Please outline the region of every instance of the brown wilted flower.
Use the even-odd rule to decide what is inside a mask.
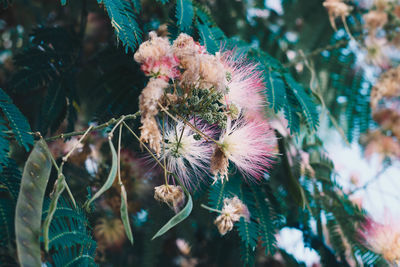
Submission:
[[[165,203],[177,213],[185,201],[185,196],[183,191],[181,187],[180,186],[170,185],[165,185],[167,184],[156,187],[155,188],[154,198],[157,200]]]
[[[213,86],[216,90],[223,91],[226,89],[227,80],[226,82],[226,71],[224,66],[221,61],[219,53],[216,55],[203,54],[199,56],[199,72],[201,80],[200,88],[209,89]]]
[[[342,2],[342,0],[325,0],[323,4],[323,5],[328,11],[330,22],[332,27],[335,31],[337,30],[336,26],[335,21],[336,18],[341,17],[343,21],[345,21],[345,17],[347,17],[350,13],[352,9],[353,8]]]
[[[158,127],[156,122],[155,117],[158,113],[158,102],[163,96],[164,89],[168,87],[168,83],[163,79],[159,79],[151,78],[147,85],[143,90],[139,98],[139,108],[141,112],[141,120],[142,126],[140,127],[141,133],[141,141],[148,143],[151,148],[159,155],[161,151],[161,134]]]
[[[228,179],[228,170],[229,162],[228,158],[225,153],[220,147],[216,145],[213,153],[211,157],[211,172],[216,178],[219,174],[223,182],[224,179]],[[214,180],[217,181],[217,179]]]
[[[224,198],[224,205],[221,212],[221,215],[218,216],[214,222],[218,229],[221,235],[225,235],[228,232],[232,230],[235,222],[239,221],[242,216],[248,221],[250,220],[250,214],[246,205],[236,196],[232,198]]]

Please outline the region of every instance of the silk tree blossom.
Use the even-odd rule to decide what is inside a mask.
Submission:
[[[221,59],[226,69],[225,74],[227,77],[227,82],[228,92],[225,101],[229,110],[237,109],[237,111],[233,110],[234,113],[239,113],[243,108],[246,113],[259,113],[263,108],[266,101],[262,94],[265,89],[265,85],[262,78],[262,72],[257,69],[258,65],[253,63],[247,62],[245,57],[236,53],[233,51],[228,51],[223,54]]]
[[[376,222],[371,219],[367,219],[366,223],[363,225],[363,229],[360,232],[361,237],[368,247],[370,249],[376,253],[381,254],[383,258],[392,264],[398,264],[400,261],[400,224],[396,222],[391,219],[386,219],[385,223],[383,224]]]
[[[228,119],[227,127],[221,135],[219,139],[220,145],[215,147],[211,160],[211,171],[216,180],[218,176],[223,180],[228,180],[228,171],[229,161],[235,164],[246,178],[259,180],[271,165],[272,159],[274,156],[274,150],[275,138],[271,130],[266,122],[257,119],[251,120],[242,117],[232,122]]]
[[[188,126],[181,122],[174,124],[166,124],[165,130],[163,147],[160,158],[161,163],[165,158],[166,162],[167,170],[173,173],[175,173],[182,183],[187,187],[193,187],[196,179],[203,179],[207,174],[207,170],[210,163],[210,159],[212,152],[212,148],[208,141],[201,137]],[[197,127],[201,132],[209,136],[214,134],[209,126],[203,124]]]

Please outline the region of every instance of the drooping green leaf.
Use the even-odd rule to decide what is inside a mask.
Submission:
[[[177,0],[176,10],[176,14],[177,24],[180,28],[181,32],[186,30],[191,26],[194,15],[194,8],[193,10],[192,0]]]
[[[42,214],[42,208],[45,190],[50,175],[51,167],[51,162],[46,142],[41,138],[35,145],[25,165],[19,194],[16,208],[15,225],[18,258],[21,266],[41,266],[41,258],[39,238]]]
[[[96,193],[91,199],[86,202],[84,206],[87,208],[90,206],[91,202],[92,202],[99,197],[112,186],[116,177],[118,160],[116,151],[112,142],[111,138],[108,139],[110,149],[112,156],[112,164],[110,172],[106,181],[102,187]]]
[[[131,243],[132,245],[134,241],[130,224],[128,210],[127,194],[124,186],[122,184],[121,187],[121,208],[120,206],[121,219],[123,223],[126,235]]]
[[[152,240],[162,235],[175,226],[184,220],[189,216],[191,212],[193,207],[193,203],[192,198],[190,194],[187,190],[181,183],[177,177],[178,176],[174,175],[175,180],[181,187],[184,191],[186,196],[188,199],[186,204],[184,208],[168,221],[153,237]]]
[[[187,194],[188,201],[184,208],[167,222],[153,237],[152,239],[154,239],[164,234],[173,227],[180,223],[181,222],[189,216],[192,210],[193,206],[193,204],[192,199],[190,194]]]

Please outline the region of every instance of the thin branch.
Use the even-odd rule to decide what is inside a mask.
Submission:
[[[346,39],[342,39],[344,40],[341,40],[332,45],[327,45],[326,47],[318,48],[315,50],[306,54],[307,55],[296,58],[292,61],[282,65],[285,67],[291,67],[309,58],[320,55],[321,52],[326,51],[337,49],[348,44],[350,40]]]
[[[117,119],[115,118],[113,118],[106,122],[97,126],[93,127],[92,128],[90,132],[95,131],[97,131],[108,127],[118,122],[124,117],[124,120],[132,119],[136,119],[140,114],[140,111],[137,112],[133,114],[124,115]],[[45,138],[45,141],[52,141],[58,139],[62,139],[70,137],[84,134],[87,131],[85,130],[83,131],[78,131],[67,133],[65,133],[51,137],[47,138]],[[36,136],[36,133],[32,133],[35,134]]]
[[[359,187],[348,193],[349,196],[352,195],[357,192],[365,189],[373,183],[379,180],[379,177],[385,173],[390,166],[389,164],[385,164],[383,168],[377,172],[375,176],[371,179],[366,182],[363,186]]]

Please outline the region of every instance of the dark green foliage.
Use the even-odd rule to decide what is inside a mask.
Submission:
[[[253,191],[256,204],[256,215],[259,221],[259,230],[262,242],[263,247],[265,247],[265,254],[273,255],[275,248],[276,243],[275,232],[275,228],[273,219],[272,212],[270,205],[267,201],[266,196],[260,188],[255,186],[251,186],[252,191]]]
[[[120,0],[98,0],[98,3],[104,4],[111,21],[111,23],[115,31],[117,37],[122,43],[127,53],[130,50],[134,51],[140,43],[142,39],[142,32],[136,20],[136,16],[132,8],[130,1]]]
[[[41,106],[40,115],[37,119],[36,127],[42,134],[46,134],[49,128],[53,132],[57,130],[64,118],[68,117],[68,130],[72,130],[76,119],[76,109],[79,104],[79,100],[76,91],[75,66],[79,52],[79,40],[75,33],[63,28],[38,28],[33,31],[32,36],[31,47],[14,58],[15,64],[19,69],[13,76],[10,81],[10,87],[20,96],[29,93],[34,90],[42,90],[42,88],[47,88],[44,98],[39,98],[41,102]]]
[[[191,26],[194,15],[193,5],[192,4],[192,0],[177,0],[176,13],[177,24],[180,28],[180,30],[184,31],[190,27]]]
[[[4,115],[7,120],[7,123],[1,116],[0,119],[0,172],[3,164],[5,163],[9,149],[9,142],[8,140],[11,136],[11,134],[7,134],[6,131],[8,130],[7,125],[11,128],[13,136],[20,145],[24,147],[26,151],[31,150],[29,146],[33,144],[33,138],[29,124],[24,116],[20,111],[13,103],[10,97],[0,88],[0,108]]]
[[[19,185],[21,178],[21,174],[14,160],[8,158],[7,165],[0,174],[0,260],[9,253],[14,244],[15,236],[14,220],[15,214],[15,210],[18,194],[19,189]]]
[[[55,266],[97,266],[94,260],[96,249],[96,243],[92,238],[87,218],[83,209],[79,208],[74,208],[70,202],[61,197],[50,226],[49,237],[50,241],[49,245],[51,250],[51,257]],[[45,218],[47,213],[47,208],[42,217]],[[49,206],[49,200],[44,206]]]

